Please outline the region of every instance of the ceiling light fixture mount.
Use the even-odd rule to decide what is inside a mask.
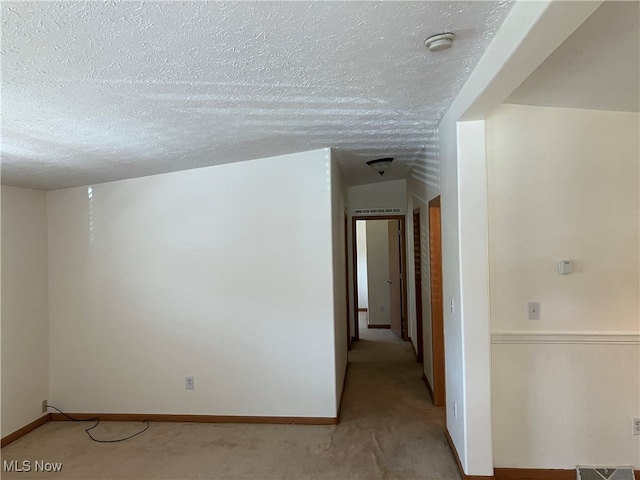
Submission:
[[[449,32],[433,35],[424,40],[425,46],[432,52],[442,51],[450,48],[455,37],[455,34]]]
[[[393,161],[393,157],[387,157],[368,161],[367,164],[368,165],[377,172],[380,176],[384,175],[386,169],[390,166],[392,161]]]

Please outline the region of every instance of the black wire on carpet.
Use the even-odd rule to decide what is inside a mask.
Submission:
[[[113,443],[125,441],[139,435],[149,429],[149,424],[148,420],[144,420],[143,423],[146,423],[146,427],[140,431],[136,433],[125,438],[109,440],[105,440],[97,439],[89,432],[97,427],[101,420],[97,417],[88,419],[78,419],[71,416],[65,413],[56,407],[50,405],[46,405],[47,408],[51,408],[55,410],[70,420],[76,422],[96,422],[95,424],[84,430],[87,434],[94,442],[103,443]]]

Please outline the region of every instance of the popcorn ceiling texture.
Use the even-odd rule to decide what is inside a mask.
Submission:
[[[363,163],[373,158],[392,155],[397,160],[384,178],[405,178],[440,119],[481,56],[513,4],[509,2],[42,2],[2,2],[2,183],[33,188],[56,189],[328,147],[335,148],[348,184],[369,183],[379,177]],[[454,31],[458,37],[451,50],[434,55],[422,43],[427,36],[445,31]]]

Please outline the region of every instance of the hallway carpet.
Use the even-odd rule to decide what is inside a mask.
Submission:
[[[421,365],[416,363],[410,344],[395,338],[390,331],[361,329],[361,340],[355,343],[349,355],[350,363],[339,426],[160,423],[152,422],[148,431],[123,443],[103,444],[92,442],[83,431],[87,423],[51,422],[2,449],[2,461],[31,461],[32,472],[2,472],[3,479],[189,479],[423,479],[459,480],[460,476],[444,435],[444,410],[433,406],[422,380]],[[124,437],[140,429],[141,424],[132,422],[104,422],[91,432],[98,438]],[[60,473],[35,473],[33,469],[36,461],[64,463]]]

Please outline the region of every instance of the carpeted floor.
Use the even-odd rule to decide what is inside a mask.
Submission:
[[[101,444],[92,442],[83,431],[87,424],[67,422],[51,422],[2,449],[2,462],[31,460],[32,472],[3,472],[3,479],[175,479],[422,479],[460,480],[457,468],[444,436],[444,409],[434,407],[422,379],[421,365],[417,364],[410,344],[395,338],[389,330],[360,330],[361,340],[355,343],[349,355],[350,363],[340,422],[337,426],[267,425],[153,423],[147,432],[123,443]],[[92,432],[102,438],[125,436],[140,429],[140,424],[129,422],[104,422]],[[58,473],[37,473],[33,470],[36,461],[63,462],[62,471]]]

